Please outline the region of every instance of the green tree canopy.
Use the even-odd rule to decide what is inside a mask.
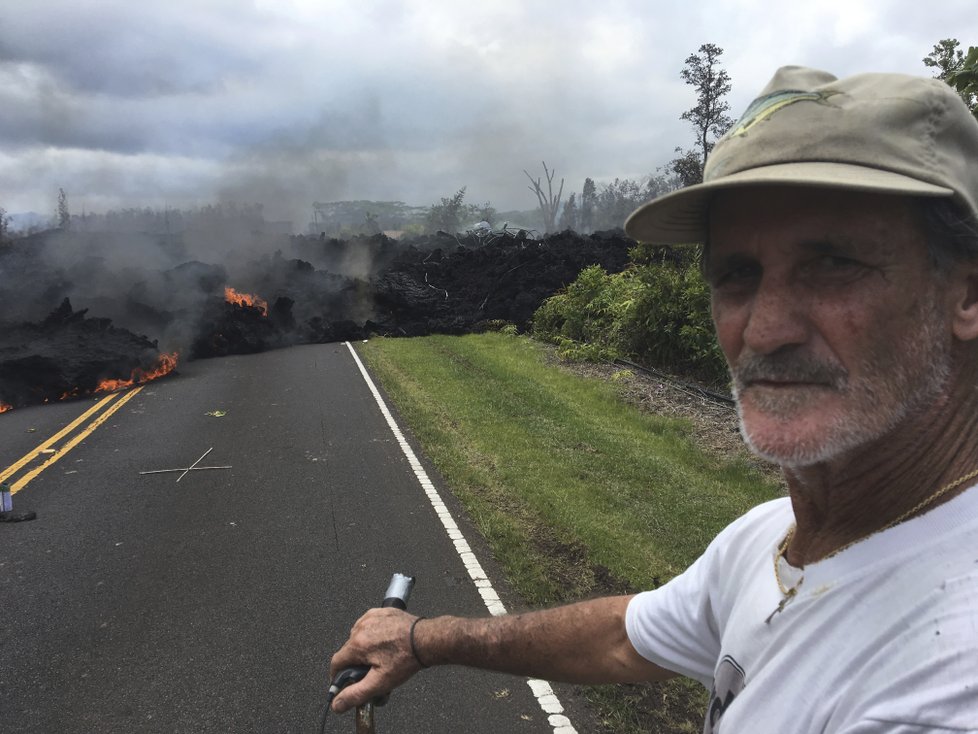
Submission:
[[[957,39],[943,39],[935,45],[930,54],[922,59],[925,66],[935,69],[935,77],[943,80],[955,89],[974,115],[978,118],[978,47],[971,46],[966,56]]]
[[[696,91],[696,104],[681,115],[681,119],[689,121],[693,125],[696,137],[693,149],[689,151],[677,148],[678,157],[670,163],[670,169],[680,178],[684,185],[691,185],[702,181],[702,173],[707,157],[716,142],[735,122],[727,113],[731,109],[725,98],[732,88],[730,76],[721,66],[720,57],[724,50],[714,44],[701,45],[698,51],[687,58],[680,74],[681,78]]]

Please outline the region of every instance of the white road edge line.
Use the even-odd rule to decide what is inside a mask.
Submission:
[[[395,420],[379,391],[350,342],[344,342],[350,352],[388,425],[398,442],[419,482],[446,531],[488,610],[494,616],[506,614],[506,609],[453,518]],[[529,679],[528,684],[553,729],[554,734],[577,734],[577,731],[564,713],[564,709],[549,683],[543,680]]]

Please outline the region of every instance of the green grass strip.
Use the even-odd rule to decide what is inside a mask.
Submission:
[[[725,525],[754,505],[779,495],[779,488],[742,461],[720,461],[695,446],[686,421],[645,414],[621,400],[614,384],[579,377],[549,364],[543,346],[527,338],[501,334],[438,336],[410,339],[373,339],[357,348],[436,467],[487,541],[516,591],[532,606],[549,605],[602,593],[650,588],[663,583],[687,567]],[[706,691],[691,681],[679,679],[657,686],[600,686],[587,690],[604,732],[695,732],[701,730]]]
[[[523,597],[535,604],[567,600],[568,594],[547,581],[547,569],[533,570],[534,556],[559,551],[576,563],[607,569],[611,576],[637,589],[658,585],[686,568],[725,525],[750,507],[778,495],[778,489],[743,462],[723,463],[700,450],[690,439],[689,425],[685,421],[643,414],[620,400],[613,385],[578,377],[547,364],[542,346],[527,338],[497,334],[456,337],[438,336],[414,339],[374,339],[358,348],[448,483],[461,498],[482,532],[488,537]],[[587,592],[587,578],[572,589]]]

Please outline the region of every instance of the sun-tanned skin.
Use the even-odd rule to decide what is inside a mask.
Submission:
[[[815,562],[846,544],[882,529],[945,484],[978,466],[978,264],[962,264],[940,276],[929,262],[917,206],[907,198],[816,189],[752,188],[718,193],[711,206],[708,272],[719,341],[733,373],[744,434],[754,451],[783,465],[798,526],[786,556],[796,567]],[[598,599],[540,612],[487,619],[437,618],[420,622],[415,631],[418,652],[425,664],[459,664],[568,682],[618,682],[665,679],[674,675],[639,656],[627,638],[624,621],[629,596]],[[401,684],[420,669],[407,640],[413,616],[393,609],[371,610],[355,624],[349,640],[331,660],[332,673],[352,664],[370,664],[372,673],[337,696],[332,708],[339,713]],[[955,496],[958,488],[925,509]]]
[[[973,265],[958,267],[945,278],[937,277],[928,257],[916,205],[903,197],[788,188],[729,192],[718,195],[711,209],[711,242],[708,269],[718,339],[734,375],[744,431],[752,449],[784,466],[798,527],[786,554],[792,565],[803,566],[885,526],[945,484],[978,467],[976,344],[978,333],[978,276]],[[741,364],[766,359],[780,365],[787,381],[757,379],[743,384]],[[819,384],[823,376],[841,372],[845,388]]]
[[[645,660],[634,650],[625,633],[624,615],[630,596],[603,598],[526,614],[476,619],[445,616],[421,621],[415,631],[416,646],[425,665],[448,664],[463,665],[552,680],[583,683],[665,680],[676,675]],[[333,711],[345,711],[401,684],[421,668],[406,642],[413,616],[390,608],[369,610],[353,627],[349,641],[331,660],[331,676],[349,665],[368,663],[372,670],[360,684],[344,689],[333,702]]]

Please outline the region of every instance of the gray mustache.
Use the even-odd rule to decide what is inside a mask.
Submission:
[[[755,381],[765,381],[772,380],[823,383],[840,389],[847,383],[848,373],[841,365],[826,362],[793,352],[786,352],[767,355],[751,354],[741,357],[731,371],[736,387],[742,388]]]

